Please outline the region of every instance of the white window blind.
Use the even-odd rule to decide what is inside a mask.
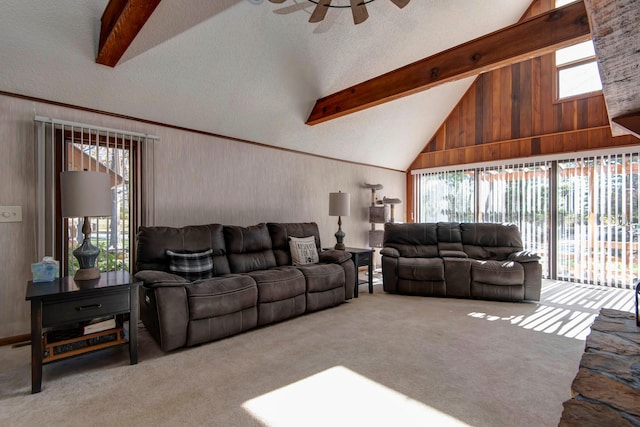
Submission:
[[[587,157],[558,162],[558,277],[566,280],[628,288],[640,278],[638,262],[639,238],[640,225],[638,218],[640,177],[639,170],[640,156],[637,152],[595,157]]]
[[[37,135],[38,212],[38,259],[45,255],[52,255],[61,261],[64,274],[71,275],[77,270],[76,260],[71,253],[82,240],[82,218],[57,218],[59,172],[69,170],[81,170],[96,171],[108,174],[111,179],[112,212],[110,217],[100,218],[90,218],[92,229],[91,240],[101,251],[96,264],[101,271],[132,270],[133,242],[138,225],[152,223],[153,199],[152,175],[143,180],[143,175],[153,171],[153,141],[157,138],[147,135],[46,118],[36,117]]]
[[[478,165],[472,169],[454,171],[414,172],[414,209],[416,222],[460,221],[507,222],[517,224],[522,234],[524,248],[542,255],[543,276],[564,280],[626,288],[632,288],[640,279],[639,253],[640,249],[640,153],[615,153],[605,155],[499,166]]]

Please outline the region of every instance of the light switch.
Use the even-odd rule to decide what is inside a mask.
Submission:
[[[22,210],[21,206],[0,206],[0,222],[22,222]]]

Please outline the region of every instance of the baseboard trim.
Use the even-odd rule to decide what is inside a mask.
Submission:
[[[24,342],[26,341],[30,341],[32,335],[28,334],[22,334],[24,335],[11,336],[13,337],[0,338],[0,347],[8,345],[11,345]]]

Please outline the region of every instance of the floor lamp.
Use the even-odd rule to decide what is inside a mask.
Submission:
[[[338,231],[335,233],[336,241],[335,249],[340,250],[345,250],[345,246],[343,242],[345,235],[341,228],[342,223],[341,216],[350,216],[350,193],[345,193],[340,192],[336,193],[330,193],[329,206],[329,216],[338,216]]]
[[[81,245],[74,250],[73,254],[79,262],[79,268],[73,278],[78,281],[96,279],[100,277],[100,270],[94,266],[100,250],[90,242],[91,228],[89,217],[111,216],[112,212],[111,193],[111,180],[109,175],[105,173],[85,171],[66,171],[61,173],[60,179],[61,197],[61,207],[62,217],[67,218],[83,217],[82,233],[84,237]]]

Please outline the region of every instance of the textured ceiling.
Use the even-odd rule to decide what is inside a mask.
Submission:
[[[401,170],[405,170],[438,128],[471,83],[472,78],[449,83],[421,93],[314,126],[304,124],[316,99],[517,22],[528,6],[529,0],[413,0],[402,10],[388,0],[377,0],[367,5],[369,20],[355,27],[349,9],[330,9],[325,20],[317,25],[306,22],[315,6],[305,0],[289,0],[277,5],[266,0],[257,6],[246,0],[163,0],[115,69],[94,63],[101,16],[108,0],[3,0],[0,6],[0,90],[135,117],[314,154]]]

